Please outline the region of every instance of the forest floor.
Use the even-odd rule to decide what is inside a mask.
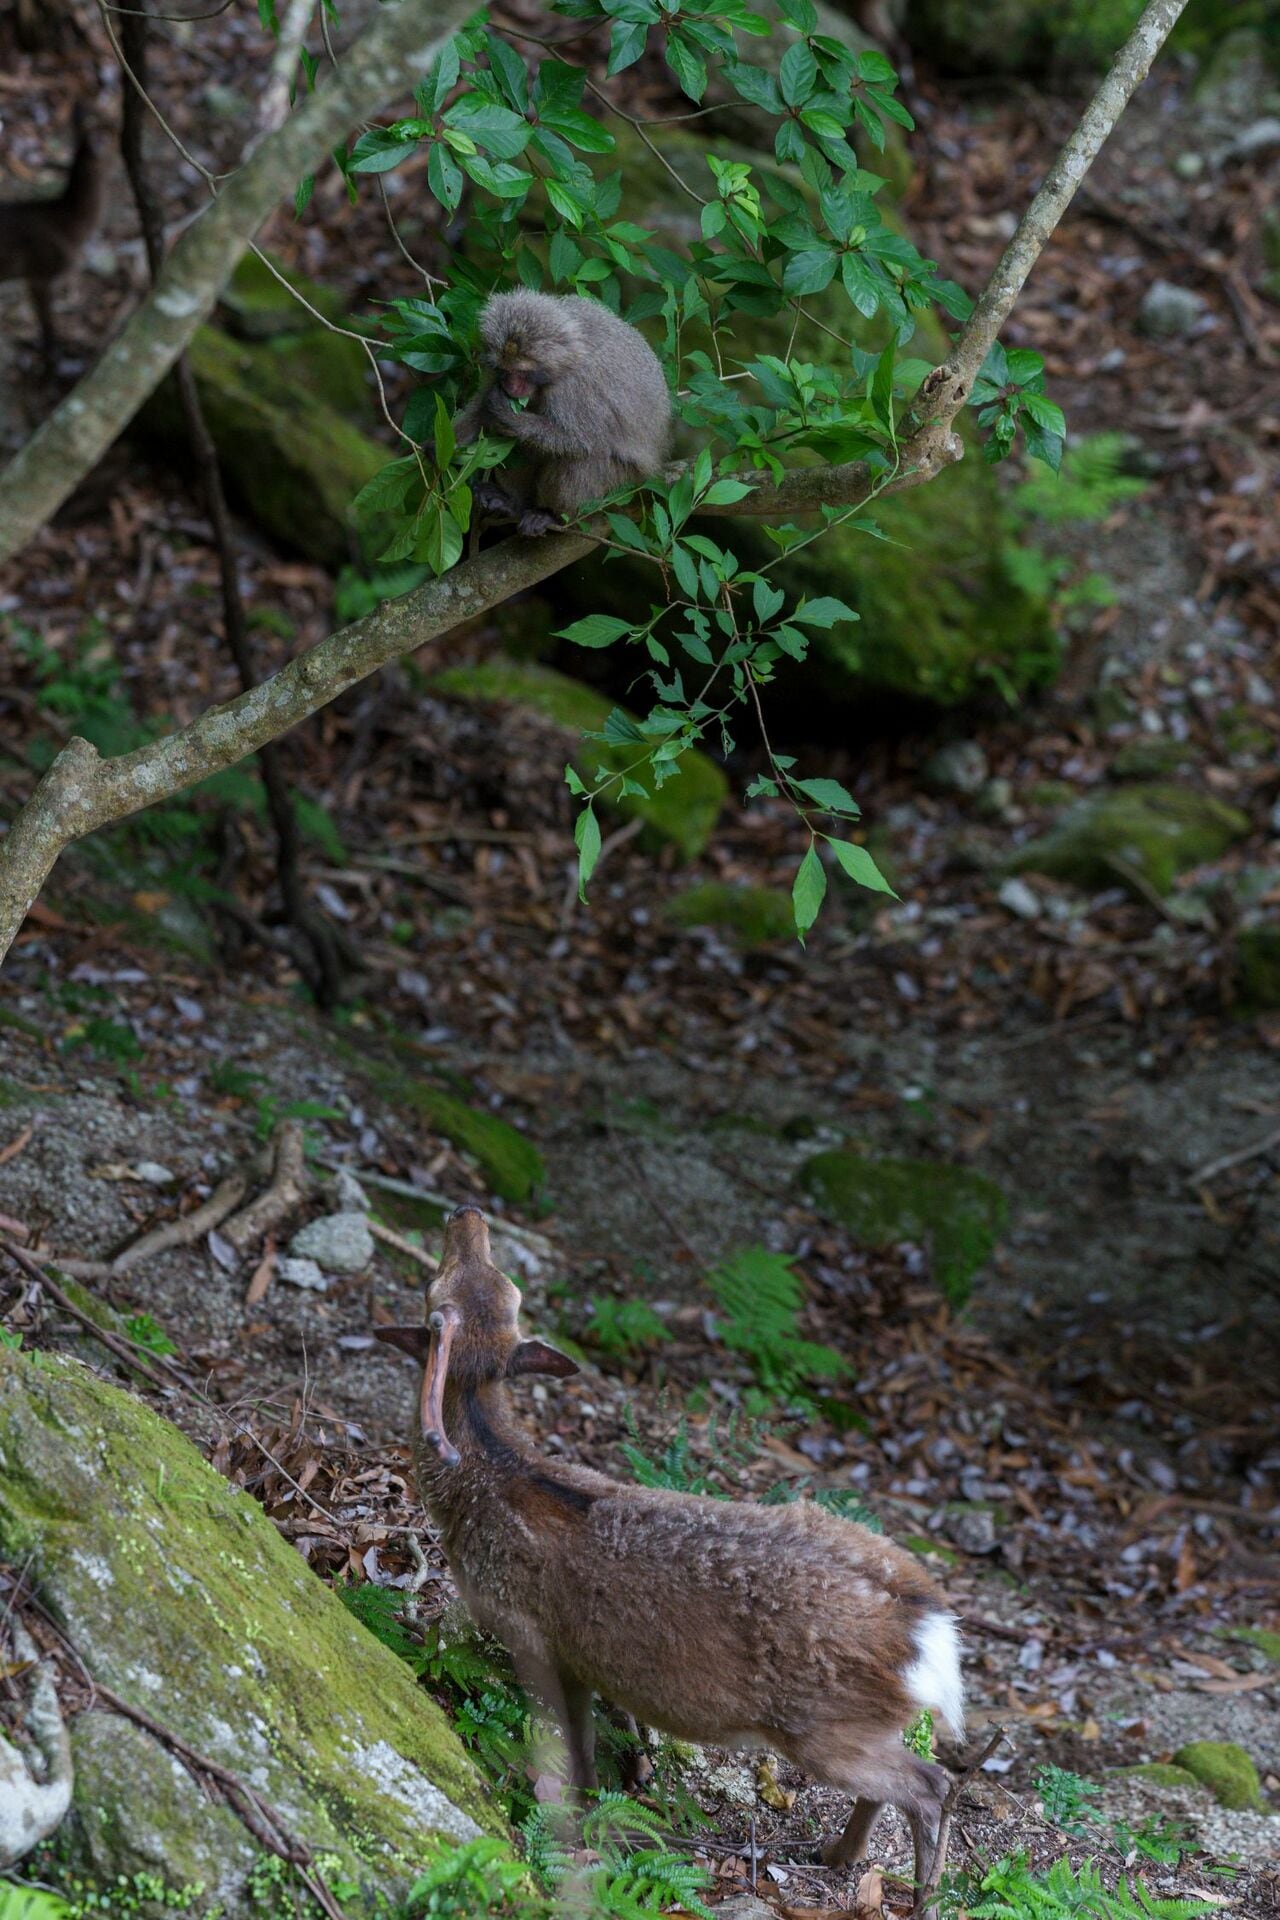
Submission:
[[[564,1456],[629,1473],[628,1443],[658,1457],[680,1433],[721,1490],[752,1494],[778,1482],[854,1489],[889,1530],[924,1553],[965,1620],[973,1728],[1008,1740],[965,1792],[952,1855],[969,1868],[1023,1850],[1042,1866],[1062,1852],[1260,1917],[1280,1902],[1280,1820],[1120,1773],[1200,1739],[1239,1741],[1280,1808],[1280,1673],[1276,1645],[1237,1637],[1280,1630],[1274,1401],[1280,1336],[1280,1018],[1236,1004],[1234,878],[1269,865],[1279,899],[1278,313],[1253,293],[1265,170],[1230,166],[1175,62],[1134,108],[1034,278],[1008,338],[1040,349],[1075,432],[1125,424],[1141,442],[1148,489],[1097,524],[1037,534],[1068,568],[1107,576],[1111,604],[1066,618],[1065,671],[1051,695],[845,746],[806,746],[811,768],[846,780],[881,835],[900,900],[835,899],[808,944],[743,952],[722,932],[674,927],[662,903],[680,885],[706,878],[788,887],[797,849],[784,815],[733,805],[692,873],[625,840],[609,850],[585,907],[574,899],[564,735],[545,722],[445,704],[403,668],[345,699],[290,745],[293,780],[332,823],[307,880],[360,947],[366,991],[333,1023],[310,1012],[285,954],[201,936],[184,952],[147,929],[201,926],[145,827],[67,858],[8,963],[0,1007],[0,1210],[5,1230],[67,1257],[106,1257],[150,1223],[186,1212],[286,1114],[301,1113],[317,1156],[361,1175],[385,1219],[410,1234],[433,1217],[377,1179],[488,1206],[533,1326],[577,1341],[593,1363],[574,1381],[525,1395],[539,1433]],[[315,1293],[281,1283],[269,1258],[240,1263],[216,1235],[144,1262],[108,1287],[115,1306],[161,1323],[195,1386],[166,1407],[252,1492],[323,1576],[405,1581],[404,1529],[424,1525],[405,1475],[412,1383],[369,1328],[420,1312],[418,1262],[382,1242],[370,1271]],[[86,634],[88,663],[116,657],[133,708],[184,719],[234,690],[216,635],[214,550],[184,483],[125,443],[0,585],[0,715],[18,764],[0,767],[8,802],[28,789],[24,742],[61,724],[22,627],[65,655]],[[1181,747],[1182,775],[1248,814],[1250,838],[1167,901],[1037,881],[1025,913],[1001,901],[999,860],[1137,744]],[[1070,101],[978,93],[920,76],[912,99],[923,127],[907,218],[950,275],[975,286],[1071,118]],[[965,1311],[946,1307],[918,1245],[868,1251],[816,1209],[795,1179],[804,1158],[833,1142],[971,1166],[1004,1189],[1009,1224]],[[860,1877],[817,1868],[813,1842],[843,1814],[826,1791],[712,1756],[689,1784],[714,1818],[701,1844],[720,1892],[756,1885],[781,1912],[849,1912]],[[843,1416],[743,1422],[756,1382],[720,1336],[705,1281],[719,1262],[756,1244],[793,1256],[807,1286],[803,1332],[844,1356]],[[536,1204],[496,1206],[481,1173],[369,1061],[450,1080],[531,1137],[546,1165]],[[333,586],[319,569],[271,551],[246,529],[241,563],[266,667],[329,629]],[[351,297],[409,288],[384,232],[353,242],[322,181],[316,222],[268,237]],[[258,816],[222,821],[220,871],[259,912],[271,893],[270,848]],[[1172,349],[1136,331],[1137,303],[1157,275],[1203,292],[1203,320]],[[921,778],[941,739],[965,738],[1008,789],[997,811]],[[597,1336],[608,1305],[638,1298],[653,1305],[666,1336],[611,1354]],[[60,70],[14,104],[12,151],[34,169]],[[129,216],[121,194],[97,267],[107,305],[129,294]],[[1067,1833],[1041,1769],[1064,1767],[1099,1785],[1097,1808]],[[33,358],[9,337],[8,435],[40,407]],[[66,305],[67,376],[102,333],[88,301]],[[42,1310],[4,1273],[0,1315],[35,1340]],[[493,648],[484,624],[432,650],[426,667]],[[906,1838],[886,1815],[875,1856],[901,1874]],[[431,1549],[430,1612],[450,1592]],[[1188,150],[1206,157],[1200,184],[1174,164]]]

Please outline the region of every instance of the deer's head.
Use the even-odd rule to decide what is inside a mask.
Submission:
[[[446,1465],[458,1464],[459,1456],[444,1428],[444,1401],[447,1383],[462,1391],[525,1374],[540,1373],[564,1376],[578,1371],[575,1361],[539,1340],[521,1338],[518,1321],[521,1291],[493,1265],[487,1224],[479,1208],[468,1204],[457,1208],[447,1221],[441,1264],[428,1289],[424,1324],[374,1328],[376,1337],[411,1354],[422,1366],[419,1414],[422,1438]]]

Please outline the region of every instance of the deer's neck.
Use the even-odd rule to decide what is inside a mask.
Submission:
[[[590,1505],[590,1496],[568,1475],[543,1457],[512,1411],[506,1386],[498,1381],[476,1386],[449,1382],[443,1408],[446,1431],[461,1457],[457,1465],[447,1466],[422,1444],[415,1447],[419,1492],[440,1527],[450,1561],[463,1561],[486,1553],[490,1536],[500,1542],[504,1553],[512,1552],[515,1536],[530,1528],[540,1537],[544,1522],[569,1523]]]

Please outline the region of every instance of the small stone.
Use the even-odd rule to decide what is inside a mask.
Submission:
[[[1142,300],[1138,323],[1141,331],[1153,338],[1172,338],[1188,334],[1206,310],[1206,303],[1203,297],[1191,289],[1160,279],[1153,283]]]
[[[334,1182],[338,1213],[350,1213],[365,1214],[368,1210],[368,1199],[358,1179],[350,1169],[343,1167],[337,1171]]]
[[[999,903],[1018,918],[1029,921],[1039,918],[1042,911],[1042,904],[1039,897],[1031,887],[1017,878],[1009,878],[1002,883],[997,896]]]
[[[973,1506],[948,1513],[945,1523],[945,1530],[949,1539],[965,1553],[980,1556],[992,1555],[998,1547],[994,1516],[988,1507]]]
[[[964,740],[949,743],[936,751],[925,764],[921,774],[925,783],[938,791],[972,795],[977,794],[987,781],[989,769],[985,752],[976,741]]]
[[[363,1212],[343,1211],[319,1217],[300,1230],[290,1241],[289,1252],[293,1258],[314,1261],[328,1273],[359,1273],[368,1266],[374,1255],[374,1241]]]
[[[132,1170],[135,1178],[147,1184],[160,1187],[172,1184],[176,1177],[173,1172],[161,1163],[145,1160],[135,1164]]]
[[[1007,816],[1013,801],[1013,783],[1005,776],[995,776],[985,782],[976,798],[976,810],[982,818],[997,819]]]
[[[277,1261],[275,1270],[277,1279],[287,1284],[319,1292],[327,1291],[329,1282],[313,1258],[282,1256]]]
[[[1269,115],[1255,120],[1234,137],[1224,151],[1223,158],[1230,160],[1247,160],[1259,158],[1280,147],[1280,117]]]
[[[1206,162],[1203,155],[1194,151],[1185,151],[1177,156],[1173,164],[1176,175],[1183,180],[1193,181],[1199,178],[1204,171]]]

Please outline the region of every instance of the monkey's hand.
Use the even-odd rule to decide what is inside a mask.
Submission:
[[[539,537],[551,531],[565,530],[565,522],[562,516],[546,509],[535,507],[528,507],[520,513],[517,524],[517,530],[521,535]]]

